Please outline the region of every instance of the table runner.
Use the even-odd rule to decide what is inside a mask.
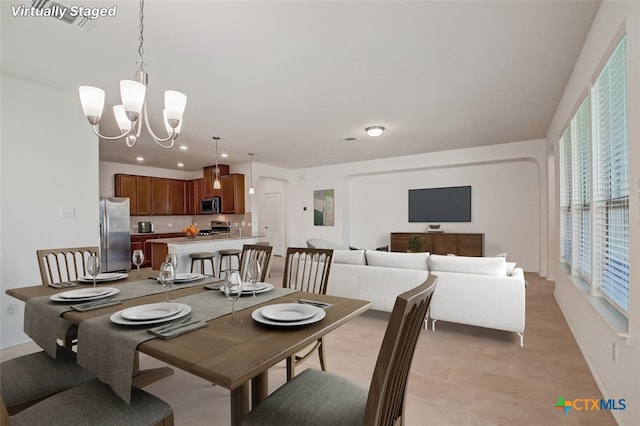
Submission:
[[[83,321],[80,325],[78,335],[78,363],[92,372],[104,382],[109,384],[117,395],[127,402],[130,402],[132,375],[136,351],[139,344],[156,337],[147,332],[147,328],[154,328],[158,324],[141,326],[122,326],[111,323],[109,314]],[[188,304],[192,309],[190,315],[195,320],[208,321],[231,313],[231,302],[227,300],[221,291],[214,290],[205,293],[201,293],[175,299],[171,302]],[[273,290],[251,296],[239,298],[236,304],[236,311],[248,308],[283,296],[298,291],[293,289],[275,288]]]
[[[56,358],[57,339],[64,335],[69,328],[74,325],[60,316],[66,312],[72,310],[71,305],[81,303],[76,301],[62,302],[52,302],[49,295],[29,299],[25,304],[24,325],[23,331],[39,346],[52,357]],[[125,300],[165,292],[165,288],[156,280],[146,279],[122,284],[118,284],[113,287],[120,289],[119,293],[112,297],[113,300]],[[219,280],[213,277],[205,277],[198,280],[186,283],[174,284],[172,290],[199,285],[205,285]]]

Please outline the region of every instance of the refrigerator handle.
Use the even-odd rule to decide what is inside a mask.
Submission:
[[[109,243],[108,239],[109,235],[109,215],[107,211],[107,203],[105,200],[105,208],[102,213],[103,215],[103,219],[102,224],[103,228],[101,229],[102,235],[101,242],[102,240],[102,249],[106,249],[105,250],[109,248]]]

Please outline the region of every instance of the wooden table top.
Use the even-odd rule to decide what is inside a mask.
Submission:
[[[168,340],[152,339],[140,344],[138,350],[162,361],[229,389],[233,389],[255,377],[292,354],[299,352],[322,336],[370,308],[371,302],[332,296],[296,292],[235,313],[237,317],[244,321],[240,324],[225,324],[231,315],[226,315],[209,321],[207,327]],[[323,301],[333,304],[326,312],[326,317],[319,322],[301,327],[270,327],[258,324],[250,317],[253,310],[269,304],[294,302],[302,298]],[[152,295],[125,300],[121,304],[85,312],[69,311],[63,314],[64,318],[77,324],[87,319],[116,312],[128,307],[149,303],[163,302],[166,298],[164,292]],[[10,289],[5,293],[22,301],[35,297],[50,295],[78,287],[59,289],[40,285],[36,286]],[[145,267],[139,278],[133,270],[128,279],[107,283],[112,287],[153,276],[158,272]],[[175,288],[171,292],[172,299],[208,291],[201,286]]]

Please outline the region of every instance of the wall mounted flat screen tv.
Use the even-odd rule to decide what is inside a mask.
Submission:
[[[408,192],[409,222],[471,222],[471,186],[461,186],[457,187],[434,188],[418,189],[410,189]]]

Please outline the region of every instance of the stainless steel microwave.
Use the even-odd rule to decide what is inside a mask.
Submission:
[[[210,198],[203,198],[201,201],[201,212],[204,214],[219,214],[221,211],[221,201],[220,197],[212,197]]]

